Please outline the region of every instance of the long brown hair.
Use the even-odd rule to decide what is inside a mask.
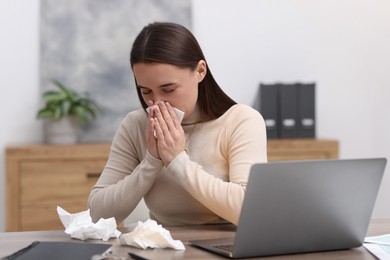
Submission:
[[[200,60],[206,60],[200,47],[196,39],[188,29],[178,24],[172,23],[154,22],[144,27],[134,41],[130,55],[130,63],[132,68],[135,63],[149,63],[154,62],[170,64],[183,68],[189,68],[194,71],[197,65]],[[198,85],[198,103],[202,111],[212,119],[218,118],[228,110],[232,106],[236,104],[219,86],[215,80],[206,61],[207,71],[204,79]],[[137,93],[144,110],[148,106],[143,100],[140,89],[137,87]]]

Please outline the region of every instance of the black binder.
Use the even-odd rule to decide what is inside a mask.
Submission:
[[[266,84],[260,83],[259,93],[255,102],[255,107],[262,115],[265,121],[267,133],[267,138],[271,139],[276,138],[315,138],[316,125],[315,110],[315,83],[300,83],[286,84],[282,83],[270,84]]]
[[[296,84],[284,84],[280,86],[280,138],[298,138],[298,132],[297,121],[298,117],[297,104],[298,89]]]
[[[278,92],[279,92],[277,84],[273,84],[269,85],[261,83],[260,85],[259,98],[259,110],[263,117],[265,121],[266,128],[267,134],[267,138],[271,139],[279,137],[278,130],[279,126],[278,115],[279,114],[278,107]]]
[[[307,84],[297,84],[298,90],[299,88],[298,95],[298,113],[299,117],[298,122],[298,137],[303,138],[315,138],[316,121],[315,114],[315,83],[311,83]]]
[[[9,256],[1,259],[6,260],[43,260],[47,259],[66,260],[78,260],[91,259],[93,255],[99,254],[99,255],[103,253],[112,246],[109,244],[96,243],[74,242],[44,242],[36,241],[26,247],[20,250]]]

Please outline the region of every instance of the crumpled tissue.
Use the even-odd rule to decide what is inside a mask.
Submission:
[[[173,108],[173,109],[175,113],[178,118],[179,122],[181,123],[184,117],[185,114],[186,113],[174,107]],[[148,114],[150,110],[150,107],[147,107],[146,110]]]
[[[179,240],[174,240],[171,236],[169,231],[164,228],[155,221],[150,219],[149,219],[144,222],[139,221],[137,225],[133,231],[125,234],[122,234],[120,238],[120,243],[123,245],[128,245],[144,249],[149,248],[172,248],[176,250],[185,250],[184,244]]]
[[[104,241],[108,241],[112,236],[117,238],[122,234],[117,229],[115,218],[103,219],[102,217],[97,223],[93,223],[90,214],[90,210],[83,211],[78,213],[72,214],[69,213],[62,208],[57,205],[57,212],[61,221],[65,228],[65,233],[69,234],[73,238],[82,240],[93,239],[101,239]]]

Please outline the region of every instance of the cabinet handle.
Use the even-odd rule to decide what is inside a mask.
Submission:
[[[87,178],[99,178],[101,174],[101,172],[88,172],[90,173],[86,173]]]

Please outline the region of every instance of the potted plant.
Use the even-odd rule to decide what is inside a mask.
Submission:
[[[78,139],[79,124],[83,125],[86,124],[97,117],[97,115],[101,110],[97,103],[90,97],[88,93],[81,94],[65,86],[58,81],[51,80],[58,89],[59,90],[48,90],[43,93],[42,97],[45,103],[44,107],[39,110],[37,114],[37,118],[42,119],[47,119],[45,123],[46,137],[46,142],[53,144],[69,144],[76,143]]]

